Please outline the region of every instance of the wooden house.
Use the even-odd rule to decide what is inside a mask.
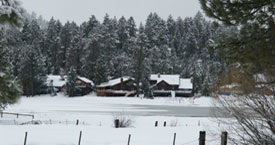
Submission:
[[[117,78],[101,84],[97,86],[96,85],[97,91],[97,96],[134,96],[136,93],[135,81],[134,80],[132,77],[120,77],[122,78]]]
[[[93,81],[90,80],[84,77],[82,77],[78,76],[76,80],[77,96],[82,96],[87,94],[91,92],[94,85]],[[66,76],[62,77],[58,75],[48,75],[47,80],[47,86],[50,87],[51,85],[55,88],[56,92],[61,92],[59,91],[65,92],[66,90],[66,86],[67,78]]]
[[[151,91],[152,89],[153,96],[169,96],[188,97],[193,96],[193,86],[192,79],[186,79],[180,78],[180,75],[168,75],[156,74],[152,74],[150,77]]]
[[[79,95],[84,96],[82,95],[86,95],[92,91],[92,87],[94,86],[94,83],[90,80],[84,77],[77,77],[76,84],[77,84],[76,87],[77,87],[79,91]]]
[[[47,85],[48,87],[53,86],[56,92],[60,92],[61,91],[63,86],[65,85],[67,80],[65,76],[63,77],[62,77],[59,75],[48,75],[47,78]]]

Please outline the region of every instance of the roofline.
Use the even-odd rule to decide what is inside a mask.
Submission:
[[[95,87],[111,87],[116,85],[120,83],[121,82],[111,85],[108,85],[104,86],[98,85]],[[131,77],[129,77],[128,80],[122,82],[125,82],[131,80],[135,80]],[[126,78],[124,77],[119,77],[122,78]],[[120,78],[115,78],[118,79]],[[113,80],[115,80],[114,78]],[[109,81],[110,81],[110,80],[109,79]]]

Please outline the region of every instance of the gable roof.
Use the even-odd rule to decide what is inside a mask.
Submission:
[[[157,74],[153,74],[150,76],[150,80],[158,81],[156,82],[158,83],[162,81],[164,81],[171,85],[179,85],[180,83],[180,75],[167,75]]]
[[[63,81],[60,75],[48,75],[47,78],[47,82],[46,82],[49,87],[51,80],[53,81],[53,86],[56,87],[63,87],[61,86],[65,85],[67,80],[65,76],[64,75],[64,79]]]
[[[131,77],[129,77],[125,76],[127,77],[122,77],[110,80],[107,82],[102,83],[96,87],[104,87],[113,86],[120,83],[122,78],[123,80],[123,82],[130,80],[135,80]]]
[[[170,85],[178,85],[179,87],[179,89],[193,89],[193,85],[192,80],[191,78],[180,78],[180,75],[167,75],[157,74],[153,74],[150,76],[150,80],[153,81],[157,81],[157,83],[155,84],[157,84],[163,81],[169,84]]]
[[[90,80],[84,77],[76,77],[86,83],[90,83],[93,87],[94,84],[93,81]]]
[[[188,78],[189,79],[185,78],[187,79],[180,79],[179,89],[193,89],[193,85],[192,80]]]
[[[56,87],[61,87],[66,84],[67,80],[67,76],[64,76],[64,77],[63,81],[60,75],[48,75],[47,78],[47,82],[46,82],[49,87],[51,80],[53,81],[53,86]],[[91,83],[92,86],[95,84],[90,80],[84,77],[80,77],[78,76],[77,78],[86,83]]]

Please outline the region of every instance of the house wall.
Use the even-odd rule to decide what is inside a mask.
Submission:
[[[127,80],[129,81],[125,81],[122,83],[117,84],[111,87],[110,88],[110,89],[115,90],[123,90],[128,91],[135,90],[136,89],[134,85],[134,81],[132,80]]]
[[[128,80],[123,82],[121,82],[113,86],[102,87],[98,87],[97,90],[97,96],[125,96],[125,93],[114,93],[112,92],[119,91],[131,91],[136,90],[136,87],[134,85],[134,81],[132,80]]]
[[[154,88],[154,90],[177,90],[179,86],[177,85],[170,85],[164,81],[162,81],[158,83]]]
[[[86,83],[86,82],[83,81],[78,78],[77,77],[76,83],[77,81],[77,86],[81,87],[80,88],[80,92],[78,92],[79,94],[83,96],[84,95],[86,95],[92,91],[92,86],[91,85]],[[61,87],[61,91],[65,92],[66,90],[66,84]]]
[[[166,81],[162,81],[160,82],[155,86],[154,86],[153,90],[153,94],[154,96],[163,97],[167,97],[171,96],[171,91],[175,90],[175,96],[178,97],[188,97],[193,96],[193,94],[192,89],[179,89],[179,86],[177,85],[171,85],[165,82]],[[151,83],[153,86],[154,84],[154,83],[152,80]],[[156,83],[156,80],[155,82]]]

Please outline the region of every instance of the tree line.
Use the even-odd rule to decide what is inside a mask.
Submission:
[[[213,22],[206,20],[199,11],[194,17],[179,18],[175,19],[170,15],[167,20],[162,19],[157,13],[150,13],[145,23],[137,25],[133,17],[128,18],[122,17],[118,19],[115,17],[111,19],[107,13],[102,23],[93,15],[86,21],[79,25],[74,22],[67,22],[63,25],[59,20],[52,18],[47,22],[40,17],[38,18],[34,15],[29,15],[25,18],[22,29],[10,27],[4,29],[4,35],[3,39],[7,42],[9,61],[13,75],[19,79],[23,87],[24,94],[33,96],[44,92],[46,87],[45,84],[47,74],[62,75],[71,75],[67,78],[74,78],[78,75],[86,77],[92,80],[95,84],[99,84],[113,78],[124,76],[130,76],[134,77],[138,84],[142,83],[141,89],[146,90],[149,86],[149,74],[179,74],[184,78],[188,78],[192,77],[194,81],[194,89],[196,93],[200,93],[206,95],[210,92],[219,76],[227,67],[226,63],[221,61],[221,54],[219,49],[209,49],[208,46],[238,33],[237,27],[228,27],[215,25]]]

